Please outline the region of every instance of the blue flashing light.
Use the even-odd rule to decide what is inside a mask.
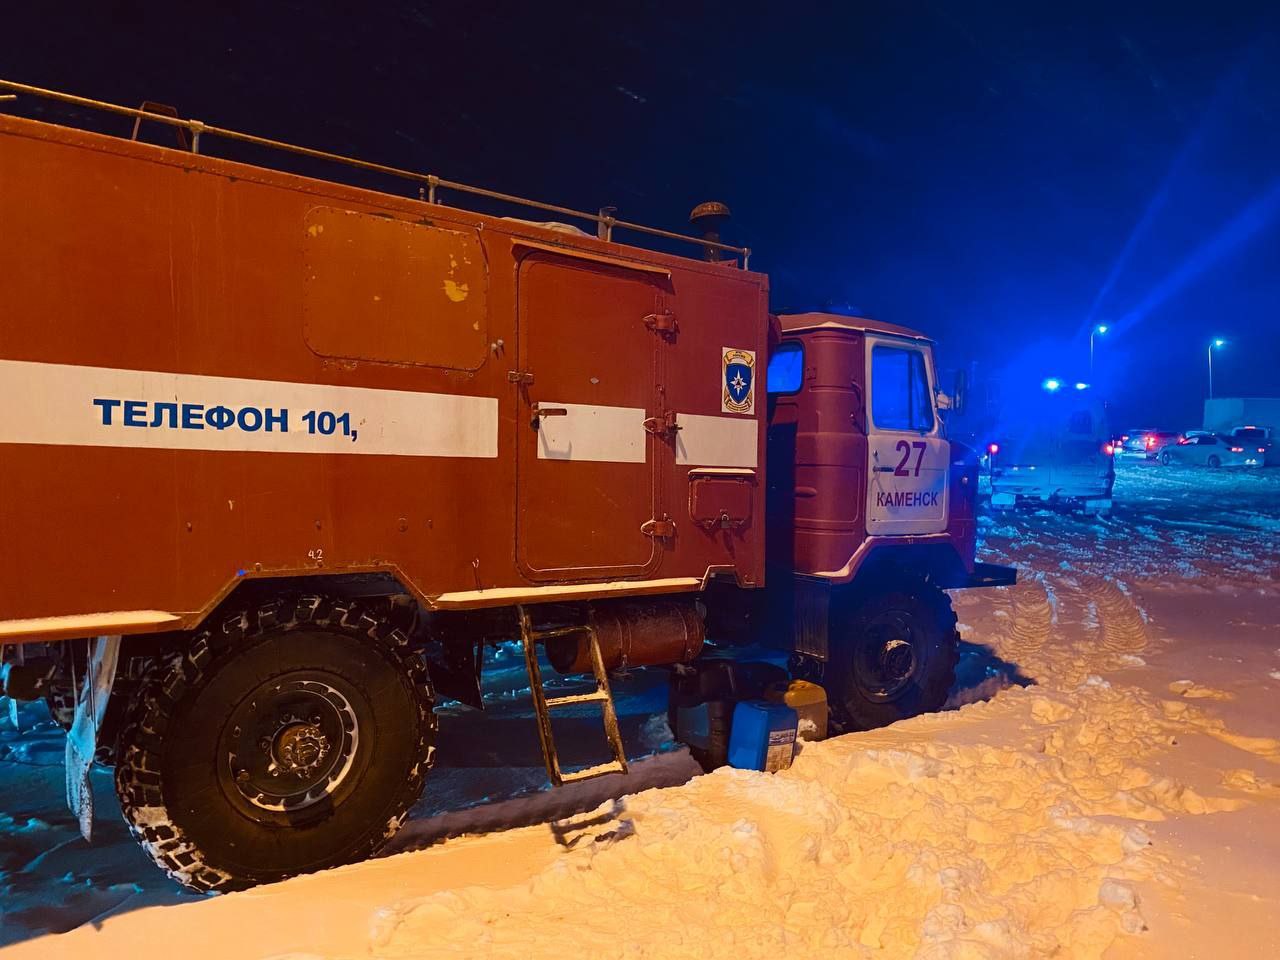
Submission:
[[[1062,386],[1061,381],[1055,378],[1048,378],[1042,382],[1042,388],[1049,392],[1056,392]]]

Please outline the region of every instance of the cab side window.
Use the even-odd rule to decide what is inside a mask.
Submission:
[[[781,343],[770,358],[767,370],[766,385],[768,395],[794,394],[800,390],[803,380],[803,346],[795,341]]]
[[[872,379],[871,392],[872,420],[879,429],[897,430],[930,431],[934,426],[934,414],[923,354],[917,350],[875,345],[872,351]]]

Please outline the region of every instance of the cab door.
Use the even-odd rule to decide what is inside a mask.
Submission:
[[[927,347],[917,341],[868,335],[866,355],[869,480],[868,484],[867,533],[872,536],[925,534],[943,532],[947,525],[949,445],[941,435],[940,422],[935,410],[931,357]]]
[[[644,529],[656,515],[656,438],[645,426],[657,407],[657,339],[644,321],[660,312],[666,272],[599,257],[576,257],[572,251],[533,250],[520,260],[518,270],[518,379],[523,379],[516,404],[517,470],[516,550],[519,569],[532,580],[591,580],[646,575],[656,569],[661,556],[655,537]]]

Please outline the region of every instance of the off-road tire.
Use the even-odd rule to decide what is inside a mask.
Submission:
[[[954,681],[959,641],[956,617],[947,594],[923,581],[899,581],[862,589],[834,604],[831,616],[830,655],[823,673],[823,684],[827,691],[832,726],[837,733],[871,729],[942,708]],[[914,658],[913,668],[899,690],[882,699],[868,694],[865,676],[860,682],[857,666],[859,656],[874,660],[881,647],[877,639],[885,622],[908,624],[909,636],[904,638]]]
[[[346,863],[372,855],[396,833],[419,796],[433,757],[437,725],[426,664],[408,649],[408,638],[385,613],[353,601],[306,596],[279,600],[236,614],[194,637],[184,651],[156,661],[133,698],[119,736],[115,781],[122,812],[134,837],[159,866],[185,887],[201,892],[230,891]],[[264,684],[300,689],[308,682],[327,690],[337,689],[307,677],[331,678],[345,693],[337,698],[351,710],[341,775],[317,785],[306,809],[261,810],[246,803],[224,749],[227,736],[241,736],[238,722],[246,703],[251,711]]]

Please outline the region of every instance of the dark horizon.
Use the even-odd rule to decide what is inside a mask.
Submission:
[[[0,46],[0,76],[130,105],[149,99],[175,104],[184,116],[588,210],[614,203],[623,218],[683,231],[692,205],[713,198],[734,209],[724,238],[753,247],[752,266],[770,274],[774,309],[832,309],[869,315],[936,334],[943,368],[976,363],[978,378],[1025,385],[1050,376],[1091,382],[1113,402],[1117,426],[1196,427],[1207,390],[1206,347],[1214,336],[1229,342],[1214,358],[1217,396],[1280,396],[1280,11],[1260,4],[1224,4],[1208,10],[1083,5],[1064,12],[997,4],[961,14],[938,4],[866,4],[834,14],[771,16],[754,7],[686,6],[670,21],[656,4],[633,4],[626,17],[485,5],[465,11],[403,1],[344,16],[294,1],[209,17],[152,15],[139,3],[114,2],[60,17],[25,7],[9,12]],[[1088,374],[1088,330],[1101,322],[1111,329],[1097,340],[1096,371]]]

